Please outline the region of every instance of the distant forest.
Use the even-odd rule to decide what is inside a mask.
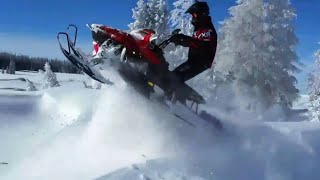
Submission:
[[[16,71],[26,70],[33,71],[37,71],[40,69],[44,70],[44,66],[46,62],[50,62],[49,63],[51,67],[52,71],[56,72],[67,73],[82,73],[75,66],[68,61],[65,61],[56,59],[52,59],[40,57],[30,57],[26,55],[19,55],[6,52],[0,52],[0,69],[5,69],[9,66],[10,60],[14,60],[16,67]]]

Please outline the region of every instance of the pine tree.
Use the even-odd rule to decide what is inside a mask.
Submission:
[[[298,91],[295,85],[297,81],[293,74],[300,71],[295,64],[300,64],[298,57],[296,53],[296,48],[298,41],[297,37],[294,30],[293,20],[296,18],[296,14],[294,10],[291,5],[290,0],[268,0],[265,6],[265,23],[264,28],[267,34],[265,41],[266,42],[265,49],[268,56],[267,61],[263,63],[265,63],[264,67],[270,67],[268,68],[264,68],[264,77],[267,77],[266,82],[270,85],[272,89],[273,99],[282,104],[285,105],[291,106],[293,101],[297,99],[298,95]]]
[[[2,74],[5,74],[5,70],[3,66],[2,69]]]
[[[241,94],[250,94],[251,97],[259,99],[260,104],[265,108],[278,103],[287,106],[291,106],[293,100],[298,97],[298,91],[295,86],[296,80],[292,74],[299,69],[293,64],[298,61],[294,48],[297,42],[292,26],[294,14],[287,1],[281,5],[277,2],[272,0],[265,4],[262,0],[239,0],[237,5],[229,9],[231,17],[223,22],[222,25],[216,61],[216,70],[227,74],[232,73],[236,79],[235,81],[237,89],[234,90]]]
[[[46,89],[44,88],[58,87],[60,86],[59,82],[57,80],[56,75],[51,69],[50,63],[46,62],[44,68],[45,72],[44,70],[43,77],[43,88]]]
[[[16,72],[16,62],[13,60],[11,60],[10,62],[10,66],[9,64],[10,68],[11,74],[15,74]]]
[[[309,84],[309,88],[308,86],[309,92],[309,111],[310,117],[312,121],[320,121],[320,50],[319,50],[315,52],[315,69],[313,73],[309,75],[309,80],[308,78]]]
[[[15,74],[16,68],[16,64],[14,60],[12,59],[11,58],[8,69],[8,74]]]
[[[216,60],[215,70],[224,73],[225,75],[232,73],[236,79],[235,81],[237,89],[234,89],[238,95],[250,93],[253,97],[261,95],[259,91],[256,90],[261,68],[260,65],[262,61],[266,60],[265,54],[262,53],[263,49],[264,35],[265,35],[263,27],[264,20],[263,15],[263,4],[262,0],[238,0],[236,6],[231,7],[229,10],[231,17],[223,22],[222,23],[220,38]],[[248,89],[253,90],[248,93]]]

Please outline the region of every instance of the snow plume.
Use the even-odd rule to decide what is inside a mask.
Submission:
[[[199,87],[195,88],[208,97],[207,102],[208,103],[205,109],[210,112],[213,108],[214,115],[218,112],[225,114],[230,114],[234,118],[228,118],[238,123],[245,123],[249,121],[255,121],[250,123],[261,122],[272,122],[287,121],[289,120],[286,114],[286,109],[279,105],[274,105],[266,108],[262,102],[264,97],[258,96],[256,94],[256,98],[252,98],[255,92],[253,88],[243,84],[240,85],[235,81],[226,77],[228,79],[220,79],[216,77],[212,77],[215,78],[211,80],[207,80],[207,82],[212,82],[212,84],[206,84],[207,89]],[[196,83],[197,86],[202,84]],[[241,86],[241,90],[237,89]],[[243,118],[236,118],[241,117]]]
[[[56,127],[61,124],[59,133],[53,135],[49,139],[45,140],[30,154],[21,161],[19,166],[15,166],[9,174],[8,179],[19,179],[22,177],[25,179],[92,179],[106,173],[134,163],[142,163],[149,159],[175,156],[182,153],[177,147],[181,147],[179,142],[179,138],[174,136],[169,128],[181,128],[181,120],[177,120],[171,115],[166,112],[160,105],[152,104],[147,100],[133,92],[131,88],[126,87],[120,88],[110,87],[101,92],[98,96],[87,96],[93,93],[89,89],[85,89],[81,94],[75,92],[69,97],[59,92],[59,88],[50,90],[50,93],[43,97],[42,111],[51,114],[51,123],[56,125],[50,127]],[[185,127],[184,130],[188,131],[189,127]],[[171,125],[175,122],[180,125]],[[91,110],[90,105],[95,109]],[[81,98],[82,95],[87,98]]]
[[[8,161],[10,166],[5,177],[0,171],[0,178],[6,180],[25,179],[40,180],[73,179],[82,180],[99,178],[110,180],[124,179],[122,175],[127,172],[121,170],[108,176],[103,176],[120,168],[127,167],[128,171],[135,171],[134,175],[127,177],[131,180],[142,179],[203,179],[262,179],[266,180],[273,179],[285,180],[300,179],[316,179],[319,174],[316,168],[320,159],[317,147],[319,135],[311,131],[307,133],[292,132],[285,127],[279,132],[276,128],[271,128],[264,124],[252,123],[244,123],[249,117],[242,115],[234,115],[218,111],[217,116],[224,121],[225,132],[219,135],[212,128],[199,126],[203,120],[196,119],[196,128],[190,126],[171,114],[164,105],[146,99],[127,86],[115,86],[107,87],[100,91],[89,89],[79,89],[70,93],[65,93],[73,90],[75,86],[54,88],[46,92],[39,102],[40,112],[39,117],[33,114],[32,118],[39,118],[39,122],[32,122],[33,127],[45,122],[47,123],[45,130],[46,136],[39,139],[33,136],[25,143],[20,140],[14,141],[20,144],[15,148],[15,153],[5,153],[16,157],[16,152],[21,151],[24,156],[17,156],[21,159],[14,161]],[[240,119],[242,123],[228,124],[228,119]],[[188,110],[184,109],[188,116],[193,117]],[[229,101],[227,97],[219,102]],[[23,127],[30,127],[25,123]],[[29,147],[31,141],[34,146]],[[65,126],[59,126],[62,122]]]

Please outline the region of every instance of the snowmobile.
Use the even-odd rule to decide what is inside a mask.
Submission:
[[[93,55],[88,55],[82,52],[82,50],[76,47],[78,28],[74,25],[69,25],[66,32],[60,32],[57,37],[60,48],[65,57],[79,69],[96,81],[109,85],[115,84],[102,73],[110,68],[115,69],[126,82],[134,87],[141,93],[149,97],[150,93],[154,92],[157,86],[162,89],[167,99],[175,102],[178,101],[185,105],[189,100],[190,108],[194,110],[196,116],[214,125],[215,129],[222,130],[223,128],[220,120],[203,111],[198,113],[198,105],[206,103],[203,97],[197,92],[178,78],[173,72],[169,71],[169,65],[165,59],[163,49],[172,42],[172,36],[158,44],[156,42],[157,39],[155,31],[148,29],[139,29],[128,32],[122,31],[102,25],[96,24],[86,26],[94,33],[98,33],[102,34],[105,41],[98,46],[94,41],[94,51]],[[172,108],[172,113],[181,120],[193,127],[197,127],[187,118],[185,113],[177,112]],[[172,35],[179,33],[179,30],[175,30]],[[66,42],[62,42],[63,37],[65,37]],[[69,34],[73,30],[73,37]]]
[[[188,100],[198,105],[201,104],[205,104],[204,98],[192,88],[180,80],[173,72],[169,71],[169,65],[165,59],[163,49],[171,43],[171,37],[158,44],[156,44],[157,37],[155,31],[148,29],[139,29],[128,32],[123,31],[106,26],[97,24],[87,25],[93,33],[100,33],[106,38],[101,47],[95,48],[97,54],[100,48],[106,51],[110,49],[116,49],[113,53],[119,57],[116,63],[107,62],[113,58],[105,57],[102,52],[99,56],[95,57],[89,56],[76,47],[78,28],[74,25],[69,25],[66,32],[60,32],[57,37],[59,44],[61,50],[67,59],[83,72],[95,80],[107,84],[111,85],[115,82],[112,82],[102,75],[101,70],[105,70],[100,64],[113,64],[123,79],[127,82],[131,84],[141,92],[148,95],[154,90],[154,86],[156,86],[163,90],[168,98],[185,103]],[[73,40],[69,33],[72,29],[74,30]],[[62,38],[64,36],[67,42],[62,43]],[[175,30],[172,35],[179,33],[179,30]]]

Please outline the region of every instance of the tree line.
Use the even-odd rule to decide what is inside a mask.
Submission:
[[[51,59],[43,57],[32,57],[25,55],[20,55],[7,52],[0,52],[0,68],[2,69],[6,69],[9,67],[10,61],[14,61],[15,63],[15,70],[18,71],[26,70],[33,71],[38,71],[39,69],[43,69],[46,62],[49,62],[53,71],[55,72],[68,73],[78,73],[82,72],[80,71],[72,64],[68,61],[65,61],[57,59]]]

